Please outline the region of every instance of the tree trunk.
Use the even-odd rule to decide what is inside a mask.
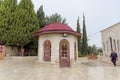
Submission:
[[[22,45],[21,50],[21,56],[24,56],[24,49]]]

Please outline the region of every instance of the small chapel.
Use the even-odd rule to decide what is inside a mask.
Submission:
[[[78,60],[78,50],[77,37],[80,37],[81,35],[75,31],[70,27],[64,24],[60,23],[52,23],[50,24],[49,24],[45,26],[37,32],[33,34],[35,35],[34,36],[38,38],[38,61],[41,63],[46,63],[57,64],[61,67],[69,67]]]

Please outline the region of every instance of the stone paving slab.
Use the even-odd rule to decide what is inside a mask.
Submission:
[[[79,61],[69,68],[59,68],[58,66],[54,65],[45,64],[41,64],[37,62],[37,59],[29,59],[23,60],[22,58],[18,60],[19,59],[12,58],[8,58],[10,59],[0,60],[0,80],[120,80],[120,66],[115,66],[117,67],[112,66],[112,64],[108,64],[100,62],[100,60],[96,60],[92,61],[93,60],[88,60],[85,58],[80,58]]]
[[[106,56],[99,56],[99,60],[104,63],[108,64],[112,64],[111,59],[110,57]],[[118,57],[118,60],[116,62],[117,66],[120,66],[120,57]]]

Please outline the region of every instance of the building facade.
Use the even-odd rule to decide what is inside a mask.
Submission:
[[[59,23],[54,23],[50,24],[44,27],[33,35],[38,37],[38,58],[39,62],[45,63],[44,62],[50,63],[57,64],[61,67],[70,67],[72,63],[77,61],[78,59],[78,50],[77,37],[81,35],[80,34],[72,30],[69,26]]]
[[[102,43],[103,51],[103,55],[105,55],[109,56],[112,50],[116,51],[118,54],[119,56],[120,54],[120,22],[118,23],[113,25],[101,31]]]

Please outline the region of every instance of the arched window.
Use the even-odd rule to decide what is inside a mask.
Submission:
[[[119,40],[117,40],[117,48],[119,53],[119,48],[120,48],[119,44]]]
[[[111,49],[112,52],[113,49],[112,42],[112,38],[110,37],[109,37]]]
[[[115,52],[117,50],[116,47],[116,40],[114,38],[113,42],[114,40],[114,46]]]
[[[107,52],[109,50],[108,45],[108,41],[106,41],[106,46]]]
[[[43,56],[44,60],[45,61],[51,61],[51,42],[48,40],[47,39],[44,43],[44,58]]]
[[[0,53],[4,52],[3,51],[3,47],[1,45],[0,47]]]

